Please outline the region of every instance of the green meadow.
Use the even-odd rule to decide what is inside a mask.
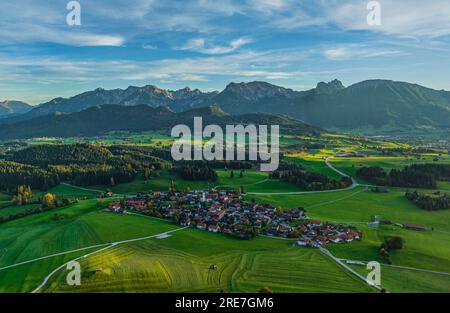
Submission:
[[[304,292],[308,291],[329,292],[366,292],[372,290],[316,250],[294,248],[291,241],[272,239],[260,237],[249,241],[241,241],[224,236],[186,228],[165,239],[152,239],[120,245],[82,260],[83,276],[83,288],[76,291],[123,291],[128,292],[147,291],[151,292],[198,291],[216,292],[221,290],[255,292],[267,284],[276,291]],[[0,226],[0,268],[44,256],[107,243],[149,236],[178,228],[168,222],[135,215],[125,216],[102,212],[96,200],[86,200],[66,208],[27,217]],[[37,287],[47,274],[65,262],[94,250],[88,249],[6,269],[0,270],[1,292],[28,292]],[[62,270],[43,290],[47,292],[70,291],[64,284],[64,271]],[[51,216],[56,212],[65,218],[60,221],[54,221]],[[214,264],[219,267],[211,272],[209,267]]]
[[[82,286],[76,287],[66,286],[64,271],[59,272],[47,285],[43,292],[200,292],[258,292],[263,286],[269,286],[274,292],[369,292],[374,291],[363,282],[350,275],[332,261],[316,250],[295,248],[290,241],[264,238],[260,237],[250,241],[240,241],[220,235],[192,229],[187,229],[175,233],[164,239],[153,239],[116,247],[106,250],[82,260],[81,266],[84,270]]]
[[[252,170],[245,171],[241,179],[235,169],[233,178],[229,177],[231,170],[218,170],[218,182],[187,181],[166,170],[146,181],[139,179],[129,183],[109,186],[80,187],[62,184],[47,191],[55,194],[80,199],[78,203],[5,223],[0,226],[0,292],[31,292],[56,268],[69,261],[100,249],[109,243],[154,235],[177,229],[172,223],[143,216],[106,213],[101,210],[112,200],[98,200],[94,198],[99,192],[111,189],[117,197],[134,194],[139,191],[166,191],[172,179],[180,191],[186,188],[197,190],[214,187],[226,189],[239,189],[242,185],[246,192],[259,194],[247,196],[247,200],[255,200],[260,203],[269,203],[279,208],[305,208],[308,216],[325,222],[350,223],[363,232],[363,240],[348,244],[330,245],[326,246],[335,256],[346,259],[384,262],[379,254],[379,246],[389,236],[401,236],[405,242],[403,249],[390,252],[393,266],[382,265],[382,286],[391,292],[450,292],[450,276],[428,272],[435,271],[450,273],[450,211],[427,212],[408,202],[402,189],[390,188],[388,193],[373,193],[360,186],[352,190],[292,195],[272,195],[276,193],[304,191],[295,186],[279,180],[269,180],[267,174]],[[82,267],[82,286],[70,287],[65,282],[66,269],[62,269],[52,276],[41,292],[255,292],[266,286],[277,292],[375,292],[373,288],[355,277],[316,249],[293,247],[292,241],[261,237],[245,241],[194,229],[182,229],[163,239],[155,238],[120,244],[79,260]],[[415,163],[435,162],[436,155],[381,157],[379,150],[369,147],[376,144],[390,150],[408,146],[375,139],[357,141],[343,135],[327,134],[315,141],[326,143],[326,148],[291,154],[287,157],[310,171],[321,173],[335,179],[341,177],[324,163],[324,159],[339,151],[368,153],[372,155],[364,158],[331,158],[335,167],[354,177],[359,167],[366,166],[380,166],[387,170]],[[113,144],[165,145],[169,140],[165,134],[152,133],[133,136],[122,134],[111,134],[105,138],[87,139],[90,143]],[[421,232],[404,229],[394,225],[383,225],[378,228],[370,228],[367,224],[375,215],[395,223],[422,224],[428,231]],[[9,206],[12,196],[0,193],[0,216],[7,216],[37,205]],[[313,139],[284,136],[282,145],[308,142]],[[6,266],[60,253],[64,254],[2,270]],[[42,138],[32,143],[69,143],[78,139],[66,139],[62,142],[56,139]],[[363,266],[351,265],[355,270],[364,275],[368,272]],[[439,189],[450,190],[450,182],[439,182]],[[34,199],[42,196],[44,192],[35,191]],[[442,157],[439,162],[450,162],[448,157]],[[53,219],[55,212],[63,219]]]

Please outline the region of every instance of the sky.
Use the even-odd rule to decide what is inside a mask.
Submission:
[[[416,83],[432,88],[450,90],[450,4],[448,0],[240,0],[79,0],[81,25],[67,25],[67,15],[74,12],[68,0],[18,0],[0,2],[0,100],[20,100],[35,105],[59,97],[69,97],[98,87],[109,89],[149,85],[174,90],[188,86],[206,91],[223,90],[229,82],[265,81],[296,90],[305,90],[315,87],[318,82],[339,79],[347,86],[366,79],[388,79]],[[380,23],[368,23],[368,15],[378,17]],[[378,15],[373,2],[379,2],[381,15]]]

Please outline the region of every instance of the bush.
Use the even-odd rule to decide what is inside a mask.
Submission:
[[[404,244],[404,240],[400,237],[396,236],[394,236],[387,238],[385,241],[385,245],[388,250],[400,250],[402,249]]]

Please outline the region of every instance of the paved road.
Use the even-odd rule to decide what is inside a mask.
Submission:
[[[323,253],[337,263],[342,267],[358,278],[363,281],[367,284],[375,288],[380,291],[383,289],[379,286],[373,285],[368,283],[367,279],[363,276],[341,261],[342,260],[334,256],[331,252],[324,248],[320,246],[319,248],[322,253]]]
[[[446,272],[437,271],[424,269],[418,268],[409,267],[396,265],[384,264],[380,264],[383,266],[396,268],[410,270],[422,272],[427,273],[438,274],[436,275],[450,276],[450,273]],[[365,261],[354,260],[344,259],[341,258],[340,260],[346,262],[348,261],[353,262],[358,262],[362,264],[367,264],[367,262]]]
[[[329,161],[330,157],[325,159],[325,162],[328,167],[340,175],[344,177],[346,177],[351,178],[352,182],[352,185],[346,188],[330,190],[318,191],[312,191],[292,192],[270,193],[265,192],[267,193],[249,192],[246,194],[250,195],[297,195],[310,194],[323,193],[340,192],[350,190],[352,190],[359,186],[360,186],[356,180],[352,177],[335,168]]]

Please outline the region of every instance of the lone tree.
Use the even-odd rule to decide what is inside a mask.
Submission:
[[[176,190],[176,186],[173,179],[170,179],[169,190],[170,193],[174,193]]]
[[[44,207],[48,207],[53,206],[56,200],[56,196],[50,193],[48,193],[44,195],[42,199],[42,204]]]
[[[404,240],[401,237],[397,236],[391,236],[385,240],[384,244],[388,251],[389,250],[398,250],[402,249],[404,244]]]

